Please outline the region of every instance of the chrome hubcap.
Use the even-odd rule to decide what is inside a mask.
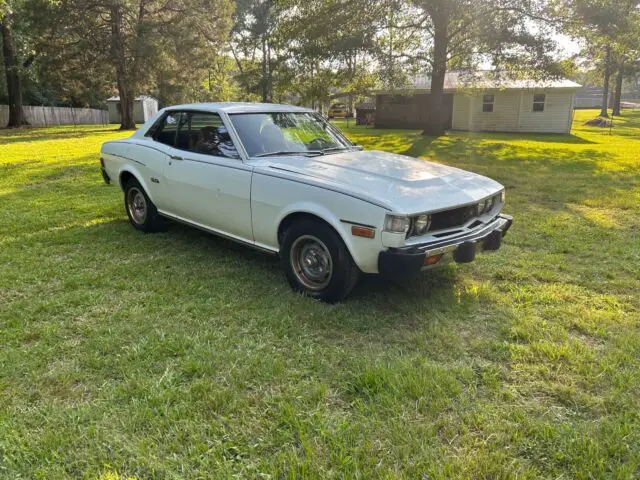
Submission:
[[[140,225],[144,223],[146,219],[147,213],[147,205],[146,200],[143,193],[138,189],[134,187],[129,190],[127,196],[127,207],[132,219],[135,223]]]
[[[307,288],[311,290],[322,290],[328,285],[332,277],[333,267],[331,256],[326,246],[322,241],[315,237],[310,235],[305,235],[296,239],[291,248],[290,253],[290,259],[294,273],[299,281]]]

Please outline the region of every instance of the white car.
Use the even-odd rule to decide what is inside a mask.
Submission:
[[[505,199],[503,186],[488,178],[455,168],[382,151],[363,151],[313,110],[285,105],[238,103],[207,103],[175,106],[161,110],[128,139],[105,142],[101,150],[102,175],[107,183],[116,182],[123,190],[127,215],[135,228],[149,233],[162,227],[166,217],[280,256],[282,266],[293,289],[326,301],[340,301],[351,291],[361,272],[401,278],[441,265],[451,258],[458,262],[472,262],[477,251],[498,249],[513,219],[501,213]]]

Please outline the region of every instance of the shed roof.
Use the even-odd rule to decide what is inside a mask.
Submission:
[[[134,98],[134,101],[139,101],[149,99],[156,100],[155,98],[147,95],[139,95]],[[120,101],[120,97],[118,96],[112,96],[105,101],[110,102],[115,102]]]
[[[458,71],[452,71],[445,74],[444,88],[445,92],[453,93],[459,91],[479,89],[486,90],[554,89],[579,89],[581,85],[568,79],[561,78],[553,79],[516,79],[501,75],[491,71],[478,71],[474,72]],[[418,74],[409,81],[407,86],[398,90],[403,90],[429,92],[431,87],[431,78],[425,74]]]
[[[197,103],[171,106],[164,109],[165,111],[178,110],[199,110],[217,112],[222,111],[230,114],[239,113],[270,113],[293,112],[313,112],[313,110],[308,108],[282,104],[262,103],[238,102],[212,102],[210,103]]]

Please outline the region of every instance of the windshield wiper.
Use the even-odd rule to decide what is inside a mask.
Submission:
[[[323,149],[322,152],[324,154],[328,152],[344,151],[348,151],[352,149],[354,147],[344,146],[337,146],[335,147],[331,147]]]
[[[284,151],[268,152],[260,153],[253,156],[256,157],[280,156],[286,155],[298,155],[313,156],[324,155],[324,151],[320,150],[310,150],[308,151]]]

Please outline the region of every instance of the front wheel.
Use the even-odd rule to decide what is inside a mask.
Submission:
[[[360,272],[340,237],[329,225],[319,221],[304,220],[295,224],[288,228],[284,235],[281,247],[281,262],[287,278],[293,289],[313,298],[329,302],[335,302],[344,299],[351,291],[357,282]]]

